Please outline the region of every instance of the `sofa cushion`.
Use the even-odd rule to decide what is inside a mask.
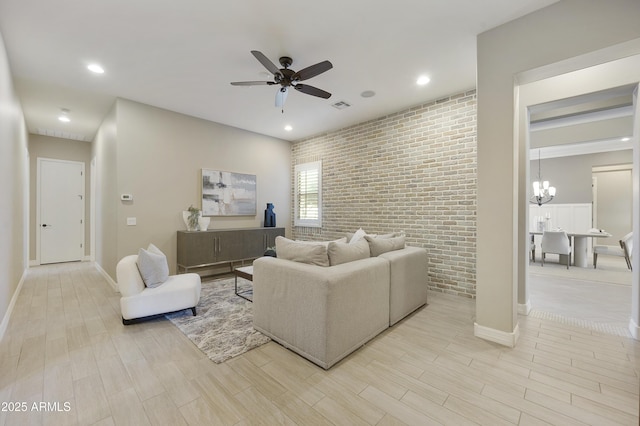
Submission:
[[[257,330],[320,366],[327,369],[360,347],[389,326],[389,291],[390,263],[384,258],[368,258],[327,268],[284,260],[280,258],[262,257],[254,262],[254,280],[253,327]]]
[[[136,262],[144,283],[147,287],[152,288],[159,286],[166,281],[169,275],[169,270],[166,256],[153,244],[149,244],[148,249],[140,249],[138,253],[138,257]]]
[[[389,261],[390,267],[390,295],[389,324],[393,325],[427,302],[428,273],[427,270],[427,251],[423,248],[408,246],[401,250],[394,250],[380,255],[379,258]]]
[[[355,243],[337,242],[330,242],[328,245],[328,254],[330,265],[332,266],[354,261],[370,257],[370,251],[369,244],[365,239],[361,239]]]
[[[275,238],[276,247],[276,251],[278,258],[304,263],[321,266],[330,266],[327,250],[328,243],[301,242],[291,240],[281,236]]]
[[[196,307],[200,299],[201,289],[201,280],[199,275],[195,273],[182,274],[169,276],[167,280],[160,286],[153,288],[147,288],[139,294],[128,297],[121,297],[120,302],[121,312],[123,320],[129,320],[139,318]]]
[[[397,250],[403,249],[405,246],[405,238],[404,236],[388,238],[377,238],[369,236],[365,236],[366,241],[368,242],[372,258],[387,252]]]

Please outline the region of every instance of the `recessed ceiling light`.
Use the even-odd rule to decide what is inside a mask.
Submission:
[[[424,85],[428,84],[430,82],[430,78],[424,74],[417,79],[416,84],[421,85],[421,86]]]
[[[369,98],[375,96],[376,93],[374,91],[370,90],[366,90],[361,93],[361,97],[365,98]]]
[[[61,108],[61,112],[58,118],[59,121],[67,123],[71,121],[68,115],[70,111],[69,109],[65,108]]]
[[[284,128],[284,130],[288,131],[292,131],[293,129],[291,125],[286,125]]]
[[[100,65],[96,64],[91,64],[87,66],[88,69],[93,72],[99,74],[101,74],[105,72],[103,68]]]

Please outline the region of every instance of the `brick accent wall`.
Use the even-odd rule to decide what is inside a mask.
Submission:
[[[321,159],[323,166],[323,225],[322,229],[294,227],[292,222],[293,239],[326,240],[340,237],[361,227],[369,233],[384,233],[402,231],[406,234],[407,244],[426,248],[429,256],[428,272],[430,289],[471,298],[475,298],[476,201],[476,95],[475,90],[428,102],[410,109],[333,132],[292,143],[293,165]]]

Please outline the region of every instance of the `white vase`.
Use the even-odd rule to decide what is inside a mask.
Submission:
[[[188,231],[194,231],[198,230],[198,227],[197,224],[195,228],[190,227],[189,221],[189,217],[191,213],[188,211],[183,211],[182,214],[183,220],[186,226]],[[200,215],[199,219],[201,217]]]
[[[198,220],[199,228],[200,231],[206,231],[208,228],[210,221],[210,217],[206,217],[200,216]]]

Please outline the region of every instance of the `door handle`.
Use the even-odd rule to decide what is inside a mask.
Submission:
[[[42,227],[52,227],[52,225],[42,224]]]

